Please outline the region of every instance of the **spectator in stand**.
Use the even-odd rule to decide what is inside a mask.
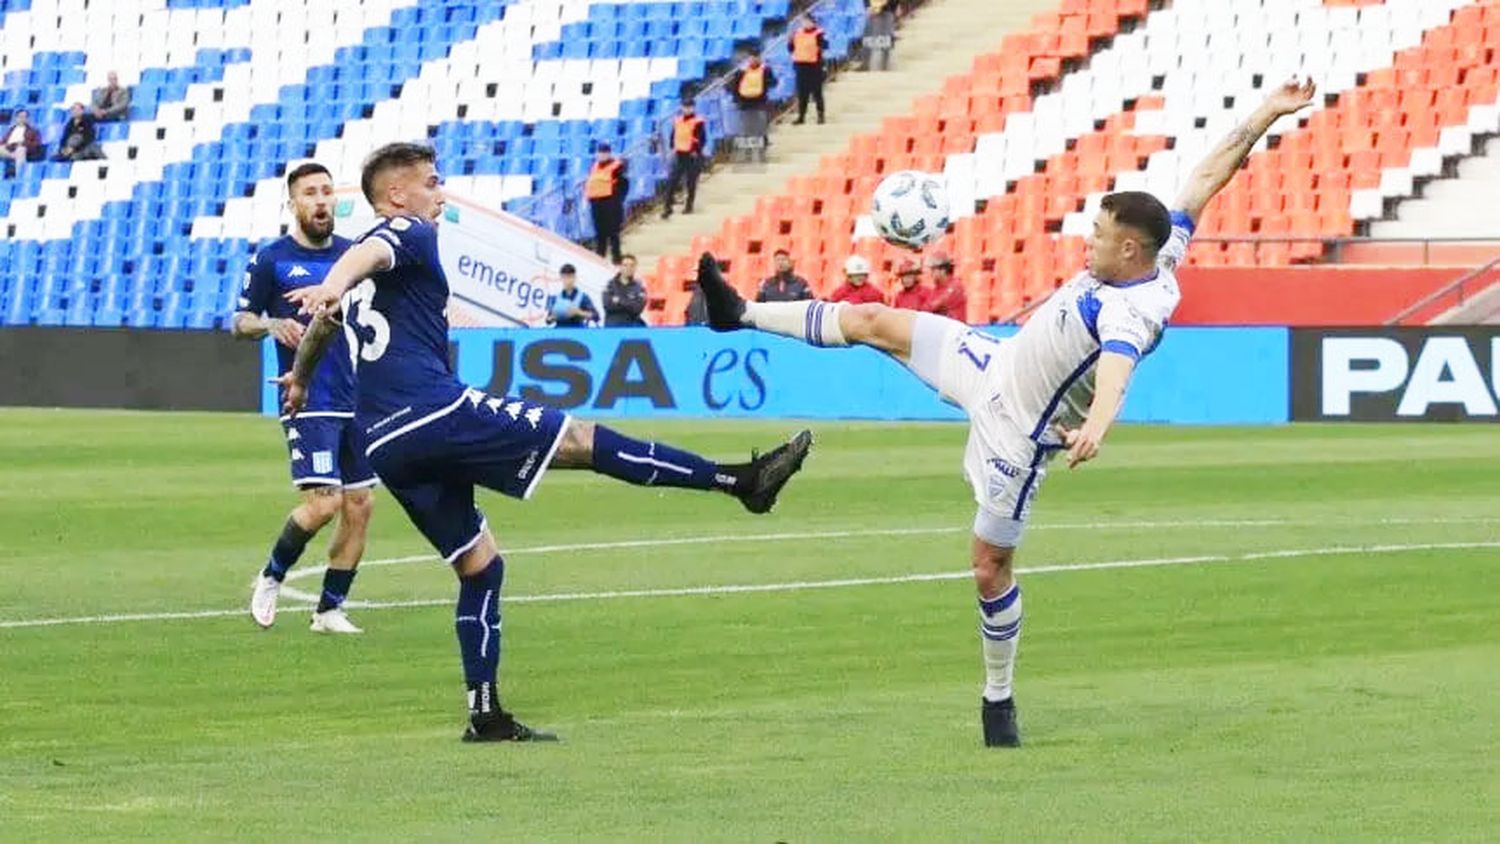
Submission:
[[[928,290],[921,285],[921,267],[915,260],[908,258],[902,261],[897,270],[900,287],[895,293],[891,305],[896,308],[917,311],[926,311],[930,295]]]
[[[798,116],[795,122],[798,126],[805,123],[809,102],[816,104],[819,125],[825,123],[825,107],[823,95],[823,87],[825,79],[824,54],[828,46],[825,34],[810,15],[803,18],[803,26],[793,33],[789,41],[796,81],[796,89],[798,100]]]
[[[6,129],[0,142],[5,156],[8,175],[16,175],[21,164],[28,161],[37,161],[43,158],[44,152],[40,134],[30,121],[29,110],[22,108],[14,112],[12,124]]]
[[[756,302],[789,302],[807,300],[814,298],[810,287],[806,281],[793,273],[793,263],[788,252],[779,248],[774,254],[776,273],[761,284],[756,298]]]
[[[597,323],[599,317],[597,309],[587,293],[577,288],[577,278],[575,265],[563,264],[558,271],[562,287],[558,294],[548,298],[548,324],[556,327],[581,328],[590,326]]]
[[[74,161],[101,159],[105,156],[96,141],[96,130],[94,118],[86,112],[82,103],[75,103],[70,110],[70,116],[63,129],[63,139],[56,156],[56,161]]]
[[[643,327],[647,325],[642,316],[647,303],[647,296],[643,284],[635,278],[637,262],[634,255],[625,254],[619,263],[617,275],[610,279],[603,293],[605,320],[604,327]]]
[[[739,126],[735,141],[736,154],[744,153],[744,161],[749,161],[758,154],[760,161],[766,162],[769,142],[768,130],[771,105],[769,97],[776,83],[775,75],[769,66],[764,63],[758,52],[751,52],[747,61],[730,80],[729,85],[739,113]]]
[[[685,186],[684,214],[692,214],[700,174],[702,169],[707,140],[706,121],[696,114],[695,103],[692,98],[685,98],[682,102],[679,116],[674,120],[672,136],[673,162],[666,189],[666,198],[662,215],[663,219],[670,219],[678,187]]]
[[[867,23],[863,40],[864,53],[863,70],[889,71],[891,53],[893,48],[897,10],[897,0],[864,0],[867,11]]]
[[[595,251],[601,256],[608,256],[618,265],[622,259],[620,234],[624,221],[624,201],[629,189],[626,161],[613,156],[611,144],[599,143],[596,148],[596,158],[585,184],[585,197],[589,203],[595,230]]]
[[[96,121],[104,122],[127,119],[132,97],[130,88],[119,85],[117,72],[110,71],[107,76],[107,85],[93,91],[93,102],[92,115]]]
[[[856,255],[848,258],[844,266],[846,277],[845,283],[835,290],[828,299],[834,302],[847,302],[851,304],[884,303],[885,297],[875,286],[869,283],[870,266],[867,260],[860,256]]]
[[[952,260],[944,253],[938,252],[929,257],[927,266],[932,276],[933,282],[926,308],[929,312],[961,322],[967,322],[967,298],[963,283],[954,276]]]

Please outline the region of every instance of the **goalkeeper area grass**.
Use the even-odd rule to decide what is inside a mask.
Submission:
[[[972,500],[959,471],[965,429],[954,425],[815,424],[819,445],[772,515],[752,518],[727,497],[633,488],[581,473],[552,472],[527,504],[486,493],[481,501],[508,559],[501,682],[505,704],[529,723],[561,732],[562,745],[461,745],[465,698],[451,615],[456,583],[383,491],[349,614],[367,633],[341,639],[310,634],[306,603],[287,596],[274,630],[257,630],[245,610],[251,583],[292,503],[283,438],[275,421],[251,416],[14,410],[0,416],[0,839],[284,840],[315,835],[354,840],[933,841],[1485,840],[1500,826],[1500,472],[1500,442],[1491,426],[1289,427],[1257,429],[1119,428],[1097,462],[1075,472],[1054,464],[1018,558],[1027,608],[1016,681],[1025,747],[1007,752],[980,747],[977,612],[967,566]],[[796,424],[630,422],[619,427],[729,459],[775,444]],[[314,596],[328,532],[313,542],[288,585]]]

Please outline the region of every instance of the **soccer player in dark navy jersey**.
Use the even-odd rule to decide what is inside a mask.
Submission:
[[[352,361],[341,337],[335,349],[312,373],[305,410],[294,420],[284,415],[281,419],[290,456],[292,480],[303,500],[290,514],[255,584],[251,602],[252,617],[264,628],[274,624],[279,590],[289,568],[297,562],[311,538],[338,516],[339,523],[332,542],[321,596],[310,626],[315,633],[360,633],[342,609],[364,549],[373,500],[372,488],[379,482],[367,459],[354,422],[355,383]],[[235,337],[257,340],[269,335],[275,339],[281,374],[289,371],[308,320],[283,296],[287,291],[319,284],[352,243],[333,234],[333,183],[328,169],[310,161],[288,172],[289,207],[295,219],[290,234],[262,246],[251,260],[232,326]]]
[[[604,426],[576,420],[563,412],[512,397],[492,397],[459,382],[449,361],[448,284],[438,256],[437,223],[445,202],[432,148],[400,142],[376,150],[363,165],[362,190],[381,219],[336,263],[321,286],[290,291],[286,298],[317,314],[299,347],[292,370],[281,378],[288,412],[295,414],[309,398],[311,376],[323,351],[342,330],[351,348],[358,376],[356,420],[373,467],[416,526],[454,569],[460,581],[455,623],[468,691],[469,721],[465,741],[553,741],[554,735],[525,727],[501,707],[496,682],[500,648],[500,594],[505,564],[473,497],[476,484],[522,500],[532,495],[547,468],[588,469],[638,485],[667,486],[728,493],[755,514],[770,511],[782,487],[800,468],[812,442],[806,430],[769,453],[735,465],[720,464],[661,443],[638,441]]]

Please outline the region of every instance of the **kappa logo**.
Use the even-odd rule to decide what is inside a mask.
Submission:
[[[294,264],[290,271],[286,274],[289,279],[298,278],[311,277],[312,273],[300,264]]]
[[[411,222],[404,217],[395,217],[390,220],[389,227],[392,231],[399,232],[408,230],[411,226]]]
[[[291,459],[294,461],[300,461],[305,459],[304,455],[298,448],[293,448],[291,452]]]
[[[538,427],[543,413],[543,409],[539,407],[532,407],[525,412],[524,417],[535,431]]]

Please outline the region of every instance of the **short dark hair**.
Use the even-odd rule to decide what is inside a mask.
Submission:
[[[559,269],[559,275],[576,275],[576,267],[570,263],[564,263]]]
[[[612,152],[612,145],[608,142],[599,142],[595,149],[596,153],[605,153]]]
[[[287,175],[286,181],[289,194],[294,188],[296,183],[303,178],[319,174],[328,175],[331,180],[333,174],[323,165],[316,162],[306,162],[290,170]]]
[[[432,147],[422,144],[407,142],[394,142],[378,148],[367,157],[362,168],[361,189],[366,199],[373,205],[375,202],[374,189],[377,176],[388,170],[420,163],[432,163],[436,161],[436,152]]]
[[[1136,229],[1149,238],[1154,250],[1159,252],[1170,240],[1172,225],[1170,214],[1164,204],[1153,195],[1139,191],[1127,191],[1109,194],[1101,201],[1101,210],[1110,212],[1118,224]]]
[[[791,257],[789,251],[784,248],[780,248],[775,250],[772,257],[778,257],[785,256],[789,258]]]
[[[632,253],[625,253],[621,256],[620,263],[623,263],[625,260],[636,261],[638,262],[637,256]]]

